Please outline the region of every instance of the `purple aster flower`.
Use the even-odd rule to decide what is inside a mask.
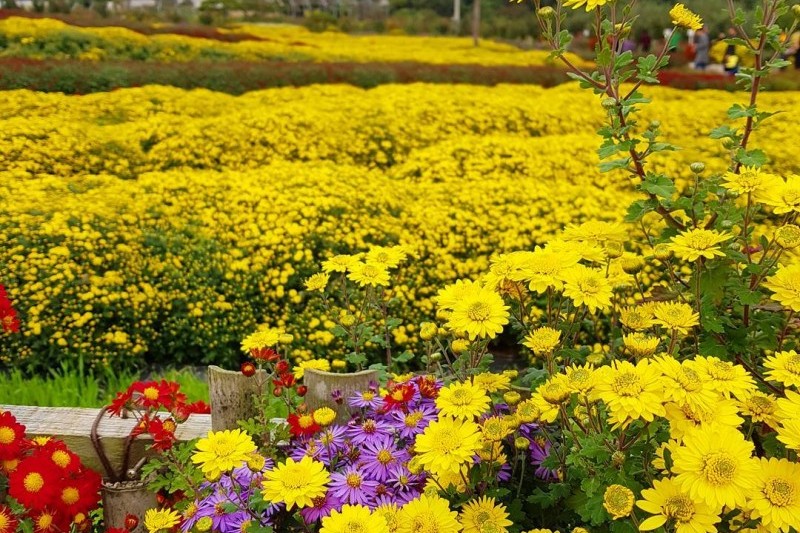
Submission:
[[[343,502],[337,498],[329,490],[324,496],[312,499],[312,506],[303,508],[300,511],[304,521],[308,524],[314,523],[330,515],[332,510],[340,510],[343,504]]]
[[[498,481],[505,482],[509,481],[511,479],[512,469],[510,463],[505,463],[500,466],[499,472],[498,470],[496,477]]]
[[[395,502],[401,505],[414,499],[421,493],[424,488],[425,482],[424,476],[412,474],[405,466],[398,466],[393,468],[387,481],[388,486],[393,489],[393,493],[395,498]]]
[[[371,418],[366,418],[360,421],[353,421],[349,422],[346,434],[354,445],[360,445],[367,441],[384,435],[388,436],[392,434],[392,426],[388,423],[384,421]]]
[[[356,392],[348,398],[348,404],[354,408],[377,409],[382,406],[383,401],[377,391],[368,390],[364,391]]]
[[[551,445],[543,436],[537,436],[530,439],[530,451],[531,463],[536,466],[535,475],[545,481],[558,481],[558,474],[557,470],[547,468],[541,465],[549,456]]]
[[[247,517],[247,513],[241,509],[241,498],[246,495],[235,494],[224,489],[215,492],[200,501],[196,515],[197,519],[208,516],[212,519],[212,530],[229,533],[239,532],[236,528],[241,522],[243,513]],[[243,503],[246,505],[246,498]]]
[[[331,398],[334,402],[335,404],[340,405],[342,404],[344,400],[342,392],[340,389],[333,389],[331,392]]]
[[[401,438],[410,439],[414,439],[417,435],[422,433],[429,423],[437,418],[437,411],[433,406],[422,405],[405,413],[401,411],[393,411],[391,414],[391,423],[398,433]]]
[[[323,446],[321,446],[316,440],[311,440],[304,443],[298,443],[290,452],[289,454],[296,462],[307,456],[317,460],[322,460],[321,458],[325,451]]]
[[[329,489],[333,496],[338,498],[346,503],[369,506],[375,497],[375,492],[378,485],[377,481],[367,479],[362,471],[357,468],[350,466],[343,473],[336,472],[331,475],[331,482]]]
[[[367,441],[363,445],[363,449],[361,454],[360,461],[364,468],[364,472],[370,478],[382,482],[386,481],[390,474],[391,469],[408,461],[410,457],[407,451],[398,449],[392,437],[387,435],[379,436]]]
[[[318,435],[316,441],[322,448],[329,449],[333,453],[342,449],[345,447],[345,443],[346,427],[339,425],[334,425],[322,430]]]

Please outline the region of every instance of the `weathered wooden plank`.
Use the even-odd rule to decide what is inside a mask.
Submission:
[[[63,440],[82,460],[88,466],[103,474],[102,467],[90,440],[91,428],[100,409],[90,408],[52,407],[42,407],[7,405],[0,405],[0,410],[10,411],[20,423],[26,426],[28,436],[51,436]],[[122,463],[124,440],[136,423],[134,418],[105,417],[100,423],[98,433],[101,438],[107,455],[113,467],[120,470]],[[211,428],[211,415],[191,415],[188,420],[177,427],[176,438],[180,441],[186,441],[205,436]],[[130,466],[134,464],[147,453],[149,438],[141,437],[135,441],[132,450]]]

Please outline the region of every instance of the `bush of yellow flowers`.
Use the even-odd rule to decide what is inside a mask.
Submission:
[[[572,70],[583,86],[597,95],[608,122],[601,129],[600,170],[629,173],[638,195],[622,221],[591,220],[567,225],[544,245],[493,256],[481,275],[446,284],[433,297],[437,319],[420,324],[422,374],[390,374],[387,383],[333,402],[347,401],[356,411],[348,424],[335,424],[332,408],[309,409],[300,398],[288,399],[287,442],[264,447],[245,432],[213,432],[199,442],[191,460],[208,481],[173,510],[158,511],[145,524],[151,533],[181,524],[185,531],[452,532],[563,532],[788,533],[800,530],[800,356],[797,352],[800,273],[795,252],[799,245],[800,177],[774,171],[758,138],[771,115],[759,97],[761,77],[784,64],[780,57],[785,45],[775,21],[790,8],[784,0],[766,0],[756,25],[755,67],[743,69],[742,84],[751,95],[748,105],[733,104],[728,111],[729,122],[710,131],[726,150],[726,169],[712,173],[701,161],[690,163],[688,180],[659,168],[655,155],[674,151],[659,123],[639,121],[639,109],[649,101],[640,91],[665,62],[666,51],[635,62],[615,46],[631,21],[628,7],[606,0],[566,0],[555,9],[537,4],[537,15],[557,57],[570,39],[561,29],[568,7],[597,10],[599,41],[597,71]],[[329,308],[338,307],[340,334],[354,339],[348,347],[358,354],[362,333],[387,315],[364,318],[359,309],[381,310],[384,292],[404,268],[405,250],[385,247],[331,257],[305,283]],[[490,372],[494,342],[503,336],[516,338],[531,362],[525,371]],[[698,29],[701,18],[679,3],[669,12],[676,27]],[[253,353],[276,349],[283,332],[272,332],[264,346],[247,344]]]
[[[364,253],[371,245],[403,246],[410,258],[390,286],[402,323],[392,331],[393,341],[418,353],[422,349],[417,324],[432,317],[436,289],[460,278],[475,278],[488,268],[493,254],[542,246],[568,225],[593,220],[620,221],[637,196],[621,169],[598,175],[594,135],[584,131],[586,121],[600,129],[604,115],[594,96],[571,85],[550,89],[514,86],[486,87],[425,85],[390,85],[367,91],[342,85],[259,91],[237,97],[211,92],[149,87],[75,97],[22,91],[6,92],[0,106],[0,195],[9,200],[0,204],[0,263],[6,266],[4,282],[23,322],[22,333],[0,346],[1,363],[42,367],[80,356],[97,365],[140,366],[148,362],[236,364],[240,355],[239,340],[258,325],[284,328],[296,338],[296,359],[343,358],[348,352],[331,332],[335,320],[306,289],[303,281],[332,255]],[[675,177],[677,190],[690,192],[695,176],[689,164],[704,159],[706,176],[725,174],[727,147],[700,135],[713,129],[740,96],[714,91],[689,93],[653,87],[653,103],[641,111],[643,124],[661,118],[660,131],[683,150],[653,154],[649,159],[652,171]],[[786,112],[768,128],[757,131],[758,144],[770,155],[770,172],[783,176],[800,171],[790,142],[800,115],[793,92],[762,95],[761,103]],[[661,264],[646,263],[638,276],[646,288],[663,277]],[[749,225],[757,236],[771,238],[771,221]],[[683,277],[689,275],[689,264],[674,264]],[[639,250],[641,239],[630,239],[630,251]],[[650,213],[643,220],[648,229],[655,224]]]
[[[240,25],[229,29],[219,28],[222,33],[245,34],[250,38],[237,42],[225,42],[212,39],[167,33],[147,35],[122,27],[84,27],[72,26],[59,20],[43,18],[36,19],[11,16],[0,21],[0,56],[39,59],[75,59],[88,61],[123,60],[169,62],[241,60],[248,61],[278,60],[285,61],[355,62],[416,62],[441,65],[487,65],[543,66],[552,63],[546,51],[525,51],[509,44],[486,41],[479,47],[474,47],[471,39],[464,37],[425,37],[394,35],[355,36],[337,32],[312,33],[304,27],[291,25]],[[573,62],[583,65],[588,64],[577,56],[571,55]]]

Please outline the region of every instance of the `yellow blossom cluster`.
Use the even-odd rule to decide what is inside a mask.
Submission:
[[[419,84],[363,90],[342,85],[260,91],[237,97],[212,92],[149,87],[76,97],[20,91],[6,92],[0,106],[0,193],[7,200],[0,210],[0,263],[6,267],[3,279],[23,321],[23,334],[3,345],[0,359],[43,366],[54,358],[84,357],[95,364],[131,363],[168,357],[174,362],[227,361],[238,356],[240,340],[260,324],[284,328],[295,337],[292,353],[300,360],[332,355],[334,318],[311,302],[305,282],[332,254],[360,252],[375,244],[400,244],[411,253],[402,277],[392,281],[392,290],[408,314],[393,334],[398,344],[411,347],[417,342],[417,324],[432,317],[436,288],[488,270],[492,255],[513,250],[533,250],[570,224],[589,219],[618,221],[636,195],[625,175],[596,173],[595,139],[568,117],[579,113],[599,125],[603,115],[587,113],[594,98],[569,85],[551,89],[511,86],[486,88]],[[668,160],[654,159],[654,167],[689,181],[688,163],[723,150],[713,142],[700,139],[723,116],[734,95],[655,90],[660,95],[652,111],[668,118],[662,126],[685,150]],[[788,109],[788,119],[757,135],[773,158],[769,169],[784,176],[799,170],[786,140],[799,111],[787,104],[793,93],[765,94],[772,107]],[[595,274],[578,269],[567,291],[580,290]],[[620,276],[635,258],[626,255],[618,258]],[[639,278],[657,276],[648,263]]]
[[[458,37],[428,37],[388,35],[355,36],[337,32],[312,33],[304,27],[289,25],[241,25],[228,30],[220,29],[222,33],[245,34],[251,38],[237,42],[231,42],[167,33],[147,35],[121,27],[83,27],[71,26],[59,20],[10,17],[0,21],[0,36],[5,38],[6,44],[0,55],[8,57],[27,57],[37,59],[75,59],[91,61],[112,60],[136,60],[168,62],[243,60],[248,61],[280,61],[355,62],[400,62],[411,61],[432,64],[454,65],[469,64],[492,66],[508,65],[521,66],[544,66],[552,63],[547,52],[539,50],[525,51],[508,44],[486,41],[479,47],[474,46],[471,39]],[[571,54],[571,59],[578,64],[587,65],[585,61]]]

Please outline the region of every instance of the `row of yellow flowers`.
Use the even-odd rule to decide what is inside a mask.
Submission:
[[[550,90],[526,87],[411,86],[386,86],[369,91],[340,86],[264,91],[236,97],[208,92],[151,87],[78,97],[20,91],[5,93],[0,109],[0,192],[0,258],[10,295],[22,314],[24,334],[1,348],[3,362],[19,357],[31,364],[47,364],[53,358],[82,354],[95,363],[109,364],[120,358],[173,358],[175,362],[226,361],[237,357],[238,340],[260,323],[284,327],[301,341],[298,359],[340,353],[329,330],[333,320],[303,294],[303,281],[330,253],[359,251],[373,244],[402,244],[411,256],[409,270],[392,287],[407,316],[393,336],[400,345],[414,347],[418,341],[416,324],[432,315],[435,287],[485,271],[493,254],[542,244],[568,224],[591,219],[620,220],[635,194],[620,174],[596,174],[595,137],[581,133],[573,115],[600,124],[601,114],[585,114],[593,99],[570,85]],[[665,172],[689,178],[689,163],[721,149],[700,137],[722,118],[734,95],[654,90],[659,100],[647,110],[667,118],[662,127],[685,150],[662,162]],[[799,170],[787,140],[799,113],[795,108],[757,141],[776,157],[769,168],[783,176]],[[771,107],[789,109],[794,93],[765,95]]]
[[[235,42],[229,42],[167,33],[147,35],[121,27],[76,27],[54,19],[37,19],[10,17],[0,21],[0,38],[6,41],[0,55],[8,57],[25,57],[39,59],[124,60],[172,61],[217,60],[236,60],[253,61],[264,60],[342,62],[392,62],[413,61],[432,64],[457,64],[540,66],[552,63],[545,51],[524,51],[510,45],[488,41],[476,48],[468,38],[452,37],[426,37],[387,35],[353,36],[337,32],[313,33],[302,27],[290,25],[246,25],[220,31],[239,34],[244,33],[258,38]],[[572,57],[579,64],[584,64],[578,57]]]

